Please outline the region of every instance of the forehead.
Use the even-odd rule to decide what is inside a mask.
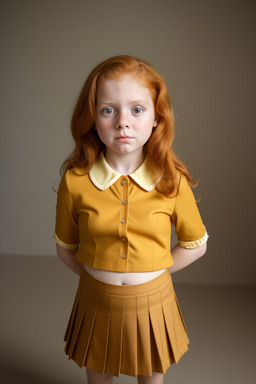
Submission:
[[[144,86],[143,82],[138,79],[135,74],[125,74],[114,79],[101,79],[97,87],[97,98],[98,100],[105,97],[110,95],[112,96],[116,95],[117,96],[127,96],[125,97],[134,96],[138,96],[142,97],[146,99],[151,99],[150,90]]]

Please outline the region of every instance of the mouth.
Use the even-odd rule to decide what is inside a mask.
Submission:
[[[127,136],[120,136],[115,139],[118,141],[129,141],[129,140],[133,139],[133,137]]]

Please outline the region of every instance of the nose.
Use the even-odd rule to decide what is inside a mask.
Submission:
[[[118,118],[116,124],[116,128],[121,129],[125,128],[129,128],[130,126],[129,120],[126,115],[125,113],[120,113],[118,116]]]

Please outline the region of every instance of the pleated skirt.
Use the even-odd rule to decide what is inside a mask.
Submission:
[[[173,362],[177,363],[182,355],[187,351],[189,341],[187,337],[187,332],[173,286],[171,277],[168,268],[163,274],[148,282],[135,285],[113,285],[94,278],[85,269],[81,274],[77,291],[64,339],[66,342],[65,353],[81,367],[86,367],[101,374],[107,373],[116,376],[122,374],[134,376],[152,376],[152,372],[164,373]]]

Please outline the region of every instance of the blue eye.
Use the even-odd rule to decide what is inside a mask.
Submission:
[[[136,114],[140,114],[143,110],[143,108],[141,107],[135,107],[133,110],[134,113]]]
[[[104,109],[104,111],[106,114],[110,114],[113,113],[113,108],[109,107],[108,107]]]

